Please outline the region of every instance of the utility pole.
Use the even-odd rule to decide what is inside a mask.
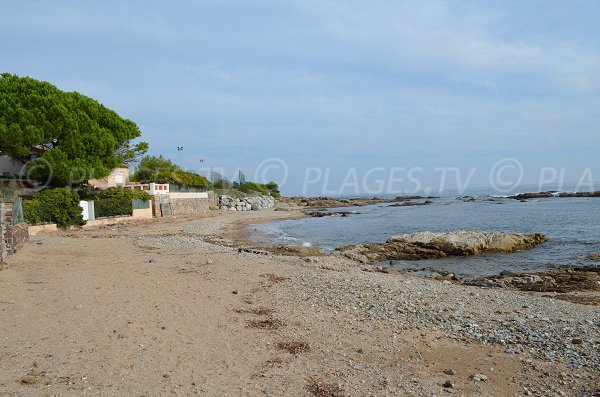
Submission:
[[[204,165],[205,159],[200,159],[199,162],[201,163],[201,167],[200,169],[201,171],[204,170]],[[210,182],[210,173],[209,175],[207,170],[207,178]]]
[[[178,146],[177,149],[179,154],[180,160],[180,166],[183,171],[182,160],[182,154],[184,147],[182,146]]]

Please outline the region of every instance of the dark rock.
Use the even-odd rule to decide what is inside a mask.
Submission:
[[[600,197],[600,191],[597,191],[593,192],[563,192],[558,195],[560,197]]]
[[[488,286],[510,288],[526,291],[567,293],[577,291],[600,291],[600,267],[594,266],[588,266],[584,267],[564,268],[553,269],[545,272],[517,274],[487,276],[476,279],[462,281],[465,285]],[[588,296],[582,298],[594,298]],[[591,299],[592,302],[597,299]]]
[[[423,202],[406,201],[406,202],[392,204],[387,207],[400,207],[419,206],[428,205],[433,204],[433,201],[427,200]]]
[[[530,193],[524,193],[515,195],[509,197],[511,198],[519,200],[524,200],[540,198],[548,198],[555,197],[554,193],[548,192],[534,192]]]
[[[316,217],[321,218],[319,217],[337,216],[346,217],[350,216],[353,212],[345,211],[330,212],[328,211],[305,211],[304,214],[308,215],[306,216]]]

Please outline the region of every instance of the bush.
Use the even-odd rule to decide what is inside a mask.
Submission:
[[[275,182],[271,182],[267,184],[262,184],[251,182],[245,182],[244,184],[235,186],[237,189],[245,193],[259,193],[265,195],[270,195],[274,197],[280,197],[280,192],[279,194],[278,186]]]
[[[102,198],[94,200],[94,204],[95,216],[99,218],[103,217],[107,217],[127,215],[132,215],[133,211],[132,200],[126,198],[112,197],[110,198]]]
[[[122,187],[113,187],[103,190],[94,188],[90,189],[82,190],[79,195],[85,200],[90,200],[90,201],[102,199],[117,198],[133,200],[134,199],[146,200],[150,200],[151,198],[150,194],[145,191],[141,190],[135,190],[129,189]]]
[[[222,189],[220,190],[230,189],[232,186],[231,182],[225,179],[220,179],[213,183],[213,188],[216,189]]]
[[[89,189],[82,192],[83,197],[87,200],[94,201],[95,217],[108,217],[124,215],[132,215],[133,209],[132,200],[150,200],[151,196],[146,191],[129,189],[122,187],[113,187],[105,190],[95,189]]]
[[[71,225],[81,225],[85,224],[82,214],[82,209],[79,205],[80,198],[77,192],[66,188],[57,188],[53,189],[46,189],[34,195],[32,199],[23,201],[23,208],[25,220],[28,224],[33,225],[48,223],[56,223],[59,227],[64,228]]]
[[[269,195],[269,191],[264,185],[252,182],[245,182],[245,183],[239,186],[238,187],[239,190],[246,193],[255,192],[260,193],[265,195]]]

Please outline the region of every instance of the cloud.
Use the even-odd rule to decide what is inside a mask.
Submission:
[[[70,1],[10,2],[3,6],[0,22],[2,69],[50,81],[64,89],[77,90],[97,99],[138,123],[155,153],[172,151],[173,142],[186,142],[186,157],[219,157],[223,164],[251,167],[253,156],[282,156],[297,164],[332,162],[341,168],[356,163],[396,164],[398,160],[460,163],[505,153],[540,153],[565,147],[564,162],[572,162],[570,148],[585,154],[598,145],[600,93],[599,6],[592,2],[454,2],[438,0],[425,2],[274,0],[215,0],[166,3],[151,1],[90,3]]]

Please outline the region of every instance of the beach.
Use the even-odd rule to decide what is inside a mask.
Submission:
[[[398,273],[392,273],[339,256],[278,255],[267,251],[240,252],[239,247],[248,245],[247,225],[302,216],[299,211],[216,212],[204,218],[175,218],[143,221],[33,236],[23,249],[9,258],[0,275],[0,395],[101,396],[336,396],[459,395],[472,396],[561,395],[599,395],[600,310],[595,306],[567,302],[537,293],[459,285]]]

